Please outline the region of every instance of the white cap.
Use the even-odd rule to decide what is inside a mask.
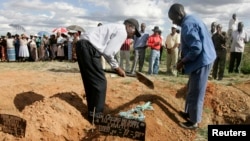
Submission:
[[[173,28],[177,29],[177,25],[175,24],[173,24],[172,27]]]

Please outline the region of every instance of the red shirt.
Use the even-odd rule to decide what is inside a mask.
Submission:
[[[147,41],[147,44],[151,49],[160,50],[162,43],[162,39],[160,35],[158,34],[153,34],[150,36],[149,37]]]
[[[122,45],[121,49],[119,50],[125,50],[126,51],[130,50],[131,40],[132,39],[127,38]]]

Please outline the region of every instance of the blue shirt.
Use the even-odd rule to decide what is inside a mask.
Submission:
[[[214,47],[210,33],[205,24],[199,19],[198,18],[191,15],[186,15],[183,20],[181,26],[181,44],[182,56],[185,57],[181,60],[184,62],[185,66],[185,74],[189,74],[198,69],[206,65],[213,63],[216,57],[216,53]]]
[[[134,40],[134,49],[141,47],[145,47],[147,42],[147,40],[149,36],[149,34],[144,32],[144,33],[140,31],[141,37],[136,37],[135,35]]]

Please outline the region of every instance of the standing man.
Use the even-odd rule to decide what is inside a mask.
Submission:
[[[228,35],[230,39],[231,37],[233,32],[237,30],[238,22],[238,20],[235,13],[231,16],[233,17],[229,20]]]
[[[136,37],[135,35],[134,40],[134,59],[131,71],[131,74],[134,74],[136,70],[137,66],[138,62],[139,64],[139,72],[142,72],[143,67],[144,63],[146,50],[147,46],[146,43],[147,45],[147,39],[148,41],[149,34],[145,32],[146,26],[145,22],[144,24],[143,22],[141,25],[141,32],[140,30],[141,37]]]
[[[161,34],[160,36],[161,31],[158,26],[155,26],[152,30],[154,33],[150,36],[149,37],[147,42],[147,46],[149,46],[151,48],[149,61],[149,65],[148,74],[150,75],[154,74],[158,74],[159,69],[160,55],[160,49],[162,45],[162,41]]]
[[[216,26],[217,26],[216,22],[212,22],[211,27],[211,32],[210,30],[211,36],[212,37],[216,32]]]
[[[189,75],[189,78],[187,86],[188,87],[185,108],[185,112],[181,112],[182,117],[188,121],[186,122],[181,122],[180,126],[187,129],[194,129],[198,128],[198,123],[200,123],[202,118],[203,107],[208,77],[212,66],[212,64],[216,57],[216,53],[214,47],[210,33],[203,21],[196,17],[192,15],[186,15],[183,5],[176,3],[171,6],[168,13],[169,18],[176,24],[181,27],[181,46],[182,54],[183,58],[177,63],[177,70],[179,70],[185,66],[185,73]]]
[[[212,36],[212,38],[216,52],[217,56],[215,62],[214,60],[213,69],[212,75],[214,79],[217,79],[217,74],[218,76],[218,80],[222,80],[224,75],[225,66],[226,62],[226,56],[227,52],[226,45],[226,33],[224,32],[222,32],[222,27],[219,23],[216,27],[217,32]]]
[[[119,75],[125,77],[125,72],[120,68],[118,63],[116,59],[114,58],[117,53],[120,49],[126,38],[130,38],[134,36],[140,37],[138,21],[132,18],[130,18],[126,20],[125,19],[124,24],[107,24],[94,28],[91,32],[87,32],[83,34],[83,39],[80,39],[77,43],[76,54],[77,52],[77,59],[81,74],[82,80],[84,85],[87,102],[88,112],[88,120],[92,121],[94,113],[97,116],[103,113],[104,109],[106,95],[107,81],[102,67],[101,60],[102,54],[106,60],[110,65],[117,73]]]
[[[176,76],[177,74],[176,68],[174,67],[176,64],[178,60],[178,52],[179,48],[178,50],[180,43],[180,33],[179,35],[176,31],[177,29],[177,25],[173,25],[171,29],[173,31],[167,36],[165,44],[167,51],[167,60],[166,58],[167,64],[167,74],[170,75]]]
[[[247,34],[243,29],[244,25],[242,22],[239,22],[238,25],[238,29],[232,33],[232,37],[231,38],[232,42],[230,52],[229,72],[229,73],[233,73],[233,70],[236,73],[240,73],[240,65],[244,50],[245,46],[245,42],[246,44],[249,40],[249,38]],[[235,66],[235,62],[236,60],[236,64]]]
[[[228,28],[227,36],[228,34],[228,39],[229,39],[227,44],[229,45],[227,46],[231,46],[232,42],[230,39],[232,38],[232,33],[237,30],[238,22],[238,20],[235,12],[233,15],[232,13],[232,17],[229,21]]]
[[[121,49],[120,50],[120,59],[119,64],[120,64],[119,66],[124,70],[125,70],[126,73],[129,73],[130,71],[130,47],[133,43],[133,40],[131,38],[127,38],[122,45]],[[124,62],[125,60],[125,64],[126,64],[124,68]]]

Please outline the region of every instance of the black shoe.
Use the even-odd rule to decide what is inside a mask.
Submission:
[[[179,111],[179,115],[184,119],[188,121],[190,117],[189,114],[181,111]]]
[[[185,122],[180,122],[180,126],[187,129],[194,130],[198,128],[198,124],[196,123],[190,122],[192,121],[189,121]]]

